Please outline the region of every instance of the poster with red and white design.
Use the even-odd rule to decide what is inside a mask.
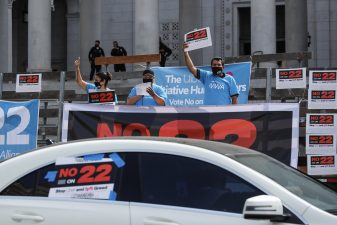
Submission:
[[[302,88],[306,88],[306,68],[292,68],[290,69],[276,69],[276,89],[291,89]]]
[[[323,134],[311,133],[307,133],[306,136],[306,154],[314,154],[327,155],[336,154],[336,135],[334,134]]]
[[[308,174],[311,175],[330,175],[337,174],[336,157],[337,155],[335,154],[333,155],[307,155],[307,164]]]
[[[331,87],[327,86],[321,85],[314,85],[314,87],[310,86],[308,92],[308,109],[337,109],[337,95],[336,97],[337,90],[337,86]]]
[[[337,114],[335,113],[310,113],[306,114],[306,133],[331,133],[333,134],[337,132]]]
[[[312,87],[316,85],[320,86],[323,85],[328,86],[332,86],[332,87],[337,85],[337,78],[336,73],[337,75],[337,70],[310,70],[309,73],[309,86]]]

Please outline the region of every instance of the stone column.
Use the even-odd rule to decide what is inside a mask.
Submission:
[[[307,0],[285,0],[285,36],[286,52],[303,52],[308,50],[308,41],[307,37],[308,33],[307,20]],[[295,67],[298,66],[298,62],[294,61],[290,62],[287,62],[287,66]],[[304,62],[303,66],[307,65],[307,62]]]
[[[252,54],[257,51],[261,51],[265,54],[276,54],[276,4],[275,0],[251,0],[251,52]],[[260,67],[275,67],[276,63],[260,63]]]
[[[68,0],[67,3],[67,70],[69,71],[73,71],[74,69],[74,60],[78,57],[79,57],[81,53],[80,50],[80,21],[79,4],[78,0]],[[86,58],[83,59],[86,60]]]
[[[28,3],[28,65],[27,72],[38,72],[51,71],[51,1],[47,0],[29,0]]]
[[[96,40],[100,40],[102,45],[101,34],[101,0],[80,0],[80,46],[81,66],[81,70],[84,77],[89,79],[90,71],[90,65],[89,61],[88,56],[90,50],[94,45]],[[103,49],[105,50],[105,54],[109,53],[107,49]]]
[[[155,54],[159,54],[159,4],[158,0],[135,0],[134,3],[134,55]],[[160,63],[151,63],[151,66],[157,65]]]
[[[15,0],[2,0],[4,1],[0,1],[0,53],[1,51],[0,58],[0,72],[12,72],[12,5],[14,1]]]
[[[180,48],[183,44],[184,40],[184,36],[186,33],[195,29],[202,28],[202,0],[180,0],[179,3],[179,15],[180,37]],[[202,57],[202,50],[195,50],[190,52],[190,55],[193,61],[196,66],[202,65],[203,58]],[[180,54],[180,65],[185,65],[185,63],[183,55],[183,51],[181,49]]]

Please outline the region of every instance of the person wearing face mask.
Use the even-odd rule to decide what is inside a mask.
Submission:
[[[99,72],[95,74],[94,79],[94,84],[90,83],[87,82],[82,79],[82,76],[80,70],[80,56],[79,58],[75,60],[74,65],[75,65],[76,79],[77,84],[84,90],[86,90],[87,93],[91,92],[100,91],[106,91],[110,90],[108,87],[108,81],[112,79],[112,75],[108,72]],[[117,97],[115,94],[115,102],[117,105]]]
[[[239,92],[236,83],[235,79],[231,75],[223,73],[224,68],[222,58],[216,57],[211,60],[211,64],[212,72],[196,68],[193,63],[189,55],[188,51],[184,51],[184,55],[186,65],[191,73],[193,74],[195,78],[200,80],[204,85],[205,92],[204,105],[219,105],[238,104],[238,98]],[[183,48],[184,50],[188,47],[188,43],[184,43]]]
[[[151,87],[147,87],[146,92],[150,95],[137,95],[136,87],[133,87],[129,94],[127,99],[127,103],[128,105],[147,106],[165,106],[167,98],[167,95],[162,87],[155,84],[154,83],[155,76],[153,70],[149,69],[145,69],[143,73],[143,83],[151,83]]]
[[[95,65],[95,58],[98,57],[105,56],[104,50],[100,47],[100,41],[98,40],[95,41],[95,46],[92,47],[89,52],[88,58],[91,65],[90,80],[94,80],[93,79],[94,74],[101,71],[101,65]]]

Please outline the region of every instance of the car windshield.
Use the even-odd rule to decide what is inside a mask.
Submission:
[[[282,163],[267,156],[261,155],[260,154],[248,155],[243,154],[241,155],[234,155],[228,156],[233,159],[253,169],[273,180],[294,194],[310,203],[315,206],[323,210],[330,212],[336,212],[337,208],[337,192],[336,192],[322,184],[310,177],[305,175],[298,171]]]

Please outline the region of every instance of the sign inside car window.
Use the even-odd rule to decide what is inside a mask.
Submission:
[[[54,171],[48,171],[44,178],[51,184],[52,188],[50,188],[48,197],[53,198],[69,198],[94,199],[115,200],[117,194],[113,191],[114,185],[114,176],[116,175],[116,171],[120,166],[120,162],[117,160],[122,160],[121,158],[117,159],[119,157],[117,153],[113,153],[107,158],[102,154],[98,154],[75,158],[59,158],[56,162]]]

